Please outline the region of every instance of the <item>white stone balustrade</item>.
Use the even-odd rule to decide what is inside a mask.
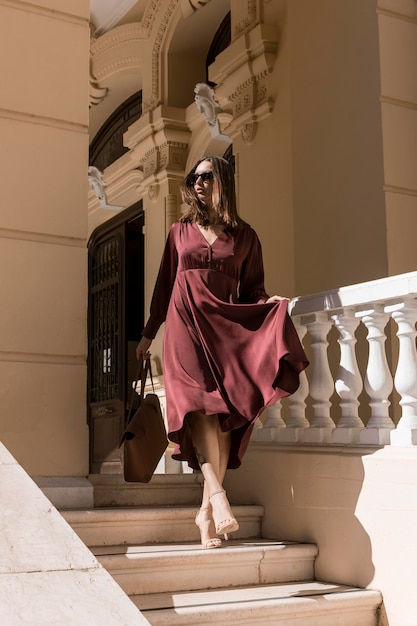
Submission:
[[[309,382],[309,389],[312,400],[313,416],[309,428],[305,430],[303,437],[303,441],[320,443],[330,441],[335,424],[330,415],[330,398],[334,390],[334,385],[328,359],[327,350],[328,347],[327,336],[330,330],[332,323],[328,318],[327,311],[314,313],[306,322],[307,329],[311,337],[312,358],[311,361],[311,376]]]
[[[296,393],[268,411],[263,417],[261,426],[254,431],[254,440],[305,444],[314,443],[333,445],[387,445],[404,446],[417,445],[417,351],[416,347],[417,297],[417,271],[345,287],[335,290],[296,298],[289,304],[289,310],[300,337],[307,348],[310,365],[300,378],[300,386]],[[391,406],[390,399],[393,389],[400,395],[399,407]],[[358,350],[366,362],[365,371],[360,371],[357,356]],[[358,329],[362,326],[367,332],[365,339]],[[400,413],[400,417],[396,425],[392,416]],[[285,420],[281,418],[282,407]]]
[[[360,322],[350,308],[331,316],[339,332],[340,360],[335,386],[336,391],[340,399],[339,403],[341,412],[341,416],[335,429],[332,434],[332,443],[346,443],[359,442],[360,433],[364,425],[358,414],[359,401],[358,397],[362,390],[363,386],[357,362],[355,348],[356,341],[355,331]]]
[[[302,440],[305,428],[309,427],[309,423],[305,415],[306,403],[305,401],[309,392],[309,387],[305,371],[300,374],[300,383],[296,392],[290,396],[288,400],[289,412],[289,418],[285,428],[281,428],[280,435],[280,441],[285,442],[294,443]],[[302,325],[299,318],[294,318],[294,325],[302,342],[307,330],[306,326]]]

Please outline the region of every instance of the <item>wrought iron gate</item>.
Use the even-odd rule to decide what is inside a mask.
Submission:
[[[143,326],[143,237],[142,230],[144,219],[141,202],[112,219],[94,231],[89,244],[89,307],[88,402],[90,436],[90,472],[95,473],[117,473],[121,471],[119,444],[125,423],[128,390],[133,379],[135,368],[134,350]]]

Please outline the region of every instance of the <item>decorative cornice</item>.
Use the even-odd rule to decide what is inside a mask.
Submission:
[[[144,39],[144,34],[140,24],[136,23],[119,27],[103,35],[97,40],[92,39],[90,47],[91,61],[91,74],[98,83],[112,74],[117,73],[126,69],[140,69],[142,66],[141,43]]]
[[[148,178],[167,168],[183,172],[186,164],[186,157],[188,146],[188,144],[174,141],[166,141],[146,152],[140,160],[141,165],[143,168],[144,179]]]
[[[91,37],[91,53],[97,58],[102,54],[107,52],[112,48],[131,40],[136,41],[146,39],[147,36],[142,27],[142,24],[136,22],[117,27],[97,38]]]
[[[268,92],[268,76],[272,70],[276,59],[278,47],[278,35],[276,29],[268,25],[262,24],[257,24],[254,29],[239,38],[220,54],[210,68],[210,79],[217,84],[215,94],[223,112],[217,116],[222,125],[222,132],[232,137],[240,132],[244,141],[248,144],[252,141],[256,131],[257,123],[269,115],[273,108],[273,101]]]

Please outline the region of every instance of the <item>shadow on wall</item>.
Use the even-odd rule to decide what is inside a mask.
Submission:
[[[262,530],[264,538],[316,543],[319,550],[315,571],[317,579],[343,585],[366,587],[372,583],[375,570],[373,562],[370,538],[355,514],[357,504],[362,488],[364,474],[362,454],[339,450],[334,451],[316,446],[310,450],[287,446],[281,449],[276,445],[252,443],[239,470],[229,471],[226,478],[225,485],[233,504],[259,504],[265,507],[265,515]]]

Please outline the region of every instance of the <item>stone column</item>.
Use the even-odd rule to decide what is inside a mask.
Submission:
[[[0,277],[3,305],[0,310],[1,441],[30,474],[44,476],[85,476],[88,472],[88,430],[86,418],[86,396],[87,260],[86,243],[87,221],[88,91],[89,44],[89,1],[62,0],[57,8],[49,8],[50,3],[3,3],[0,7],[0,36],[2,43],[2,88],[0,94],[0,119],[2,188],[2,208],[0,220]]]

